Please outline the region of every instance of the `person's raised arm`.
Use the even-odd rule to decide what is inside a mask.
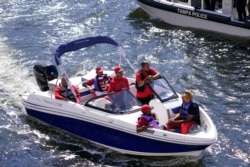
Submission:
[[[161,76],[159,72],[153,68],[150,69],[152,73],[152,79],[154,80],[160,77]]]
[[[138,85],[138,87],[143,87],[141,86],[145,85],[145,81],[141,79],[141,76],[139,72],[137,73],[136,74],[136,81]]]
[[[151,77],[153,77],[153,81],[154,80],[160,77],[161,76],[159,72],[156,73],[156,74]]]

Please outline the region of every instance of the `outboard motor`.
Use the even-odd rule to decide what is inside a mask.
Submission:
[[[54,63],[49,62],[45,61],[47,62],[42,62],[35,65],[34,64],[33,70],[35,77],[37,83],[41,91],[45,91],[49,90],[48,81],[50,81],[57,78],[58,76],[58,72],[56,66],[52,64]]]

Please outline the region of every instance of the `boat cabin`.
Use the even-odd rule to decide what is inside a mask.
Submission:
[[[179,3],[195,7],[196,8],[209,10],[213,11],[222,9],[224,14],[228,13],[226,14],[230,13],[233,8],[233,1],[231,0],[199,0],[168,0],[168,1],[176,3]]]
[[[236,8],[236,1],[234,0],[167,0],[167,1],[182,5],[186,5],[191,6],[202,11],[204,10],[208,12],[216,13],[230,16],[232,21],[237,21],[239,20],[238,16],[238,12]],[[249,16],[250,12],[250,1],[247,6],[246,4],[246,15]],[[248,9],[247,11],[247,7],[248,5]]]

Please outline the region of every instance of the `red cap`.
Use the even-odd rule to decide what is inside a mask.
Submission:
[[[123,71],[123,70],[120,66],[116,66],[114,69],[115,73],[117,73]]]
[[[96,69],[96,73],[100,72],[104,72],[103,71],[101,67],[97,67]]]
[[[142,113],[146,114],[147,113],[150,111],[151,111],[152,107],[150,107],[150,106],[146,104],[142,106],[141,109]]]

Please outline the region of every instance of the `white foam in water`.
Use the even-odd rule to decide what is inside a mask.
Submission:
[[[235,155],[234,153],[234,155],[238,158],[244,161],[245,162],[250,163],[250,159],[248,158],[250,158],[248,154],[239,149],[238,149],[234,150]]]
[[[36,135],[39,139],[43,139],[41,138],[48,140],[50,139],[48,135],[44,134],[42,134],[37,130],[33,130],[32,133]]]
[[[26,92],[30,92],[38,88],[34,82],[34,79],[28,77],[29,73],[28,69],[19,64],[17,60],[12,59],[12,53],[9,52],[11,49],[4,43],[0,41],[0,53],[1,65],[2,65],[0,69],[0,87],[4,92],[5,96],[0,97],[6,100],[8,105],[11,105],[15,107],[21,108],[20,99],[19,95],[20,95]],[[11,112],[9,112],[9,114],[14,115],[16,115]]]
[[[227,113],[230,114],[234,114],[238,113],[238,111],[234,110],[228,110]]]
[[[74,155],[71,154],[67,155],[61,155],[61,157],[62,157],[66,160],[74,159],[77,155]]]
[[[212,146],[210,146],[206,149],[209,153],[213,155],[217,155],[221,153],[222,151],[222,149],[219,143],[217,143],[213,144]]]

